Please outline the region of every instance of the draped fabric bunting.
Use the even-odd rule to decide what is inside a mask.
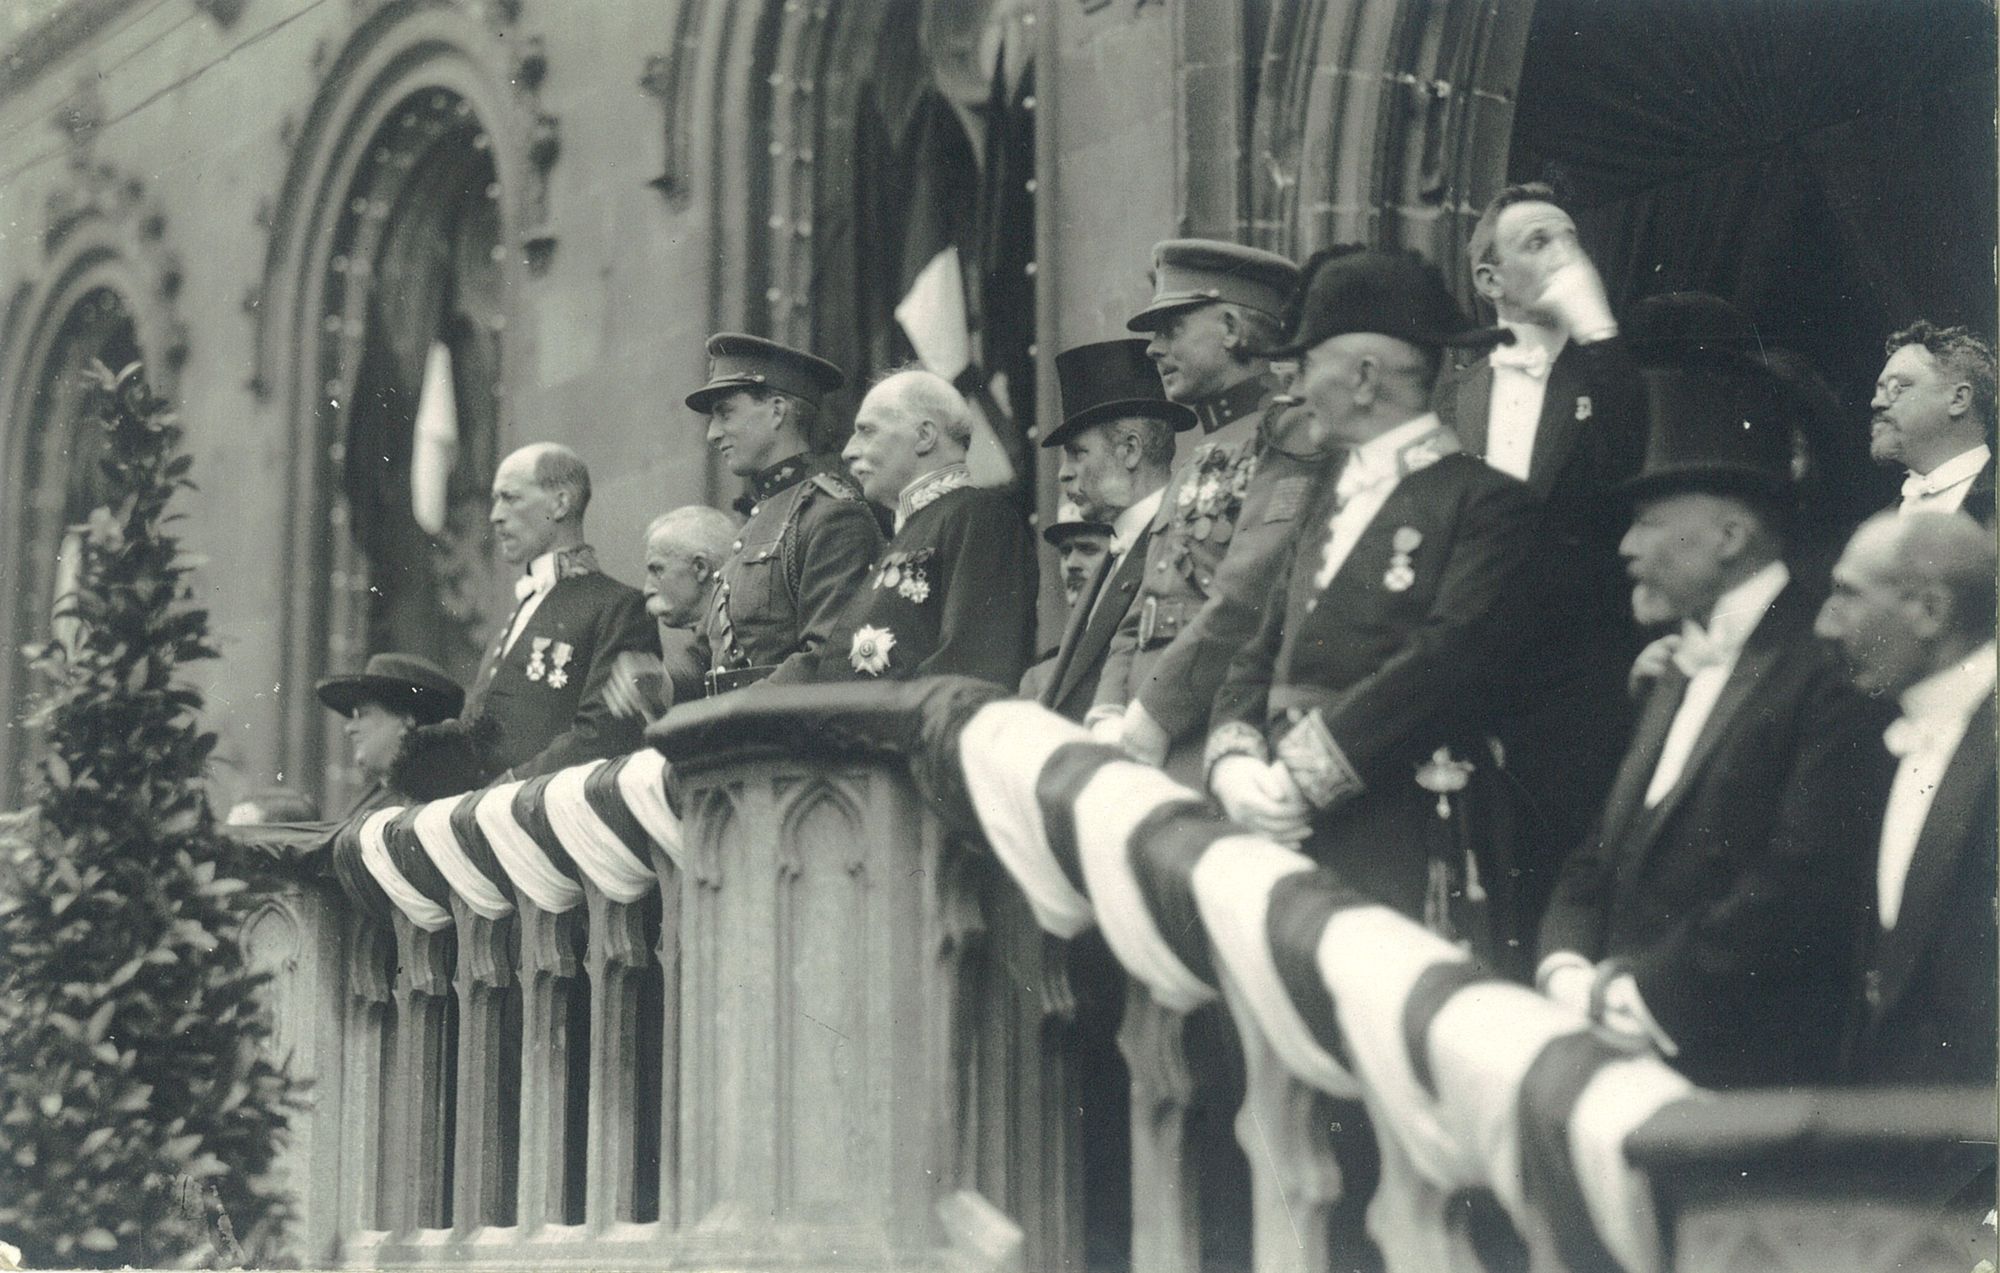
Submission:
[[[1241,831],[1163,775],[1090,742],[1086,731],[1034,704],[1001,700],[977,708],[957,733],[957,766],[939,766],[940,781],[956,777],[986,837],[1048,931],[1071,936],[1094,920],[1127,970],[1165,1006],[1182,1011],[1215,996],[1225,975],[1284,1065],[1303,1082],[1337,1096],[1366,1098],[1381,1135],[1438,1191],[1490,1187],[1524,1235],[1540,1234],[1568,1269],[1657,1270],[1659,1241],[1646,1181],[1624,1160],[1624,1140],[1645,1118],[1695,1089],[1658,1060],[1632,1056],[1594,1034],[1580,1017],[1524,987],[1500,979],[1419,925],[1359,894],[1292,849]]]
[[[913,777],[964,837],[989,844],[1048,933],[1070,938],[1095,923],[1127,971],[1163,1005],[1182,1013],[1216,998],[1226,981],[1284,1065],[1307,1086],[1367,1103],[1385,1148],[1442,1198],[1460,1189],[1488,1187],[1527,1238],[1563,1268],[1654,1273],[1661,1251],[1647,1183],[1624,1158],[1625,1138],[1658,1109],[1699,1093],[1662,1063],[1615,1047],[1569,1010],[1489,972],[1452,944],[1356,891],[1296,851],[1238,828],[1158,770],[1133,763],[1036,703],[941,691],[923,701],[919,733],[904,747]],[[454,891],[478,914],[497,919],[511,911],[507,884],[544,911],[565,912],[581,902],[583,879],[616,901],[633,902],[654,886],[651,847],[682,861],[681,826],[666,797],[666,761],[650,750],[408,809],[381,809],[340,829],[333,842],[336,873],[363,906],[380,909],[383,898],[421,929],[446,927]]]
[[[511,782],[418,806],[381,808],[335,832],[333,854],[337,876],[367,906],[375,888],[416,926],[434,932],[451,924],[449,898],[455,892],[475,914],[497,921],[513,912],[509,884],[543,911],[562,914],[581,903],[586,878],[612,901],[634,903],[656,884],[649,851],[656,844],[677,864],[682,855],[680,822],[666,800],[666,762],[658,752],[649,750],[573,768],[525,782]]]

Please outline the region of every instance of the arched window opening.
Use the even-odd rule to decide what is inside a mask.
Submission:
[[[498,182],[488,136],[466,100],[443,88],[420,91],[385,120],[363,154],[332,235],[319,337],[323,385],[321,407],[338,494],[331,505],[327,569],[326,666],[356,667],[373,651],[421,653],[469,683],[493,618],[484,609],[496,588],[486,513],[488,486],[497,461],[500,350],[504,316]],[[345,762],[346,749],[330,723],[324,736],[329,808],[349,797],[359,780]]]

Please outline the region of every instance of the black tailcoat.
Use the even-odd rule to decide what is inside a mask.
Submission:
[[[602,699],[615,656],[628,651],[659,656],[656,626],[645,611],[642,593],[593,570],[561,578],[545,596],[510,649],[502,654],[507,624],[489,648],[467,699],[463,718],[490,717],[500,730],[495,759],[518,778],[547,773],[572,765],[628,753],[641,746],[644,721],[614,717]]]
[[[817,653],[813,679],[820,681],[899,680],[946,674],[978,677],[1015,691],[1032,657],[1038,559],[1027,521],[1010,497],[994,490],[966,487],[950,490],[910,515]],[[873,631],[879,662],[860,649],[865,629]],[[894,637],[884,653],[881,632]]]
[[[1990,699],[1976,711],[1938,786],[1910,863],[1895,929],[1882,932],[1870,905],[1862,933],[1865,971],[1860,983],[1855,1032],[1849,1046],[1848,1075],[1856,1081],[1881,1085],[1955,1083],[1992,1086],[1995,1076],[1996,1014],[1996,846],[2000,846],[2000,827],[1996,827],[1995,708]]]
[[[1570,950],[1592,960],[1616,959],[1632,972],[1647,1008],[1680,1050],[1674,1066],[1703,1086],[1726,1087],[1820,1082],[1835,1074],[1857,915],[1871,887],[1880,822],[1892,768],[1881,738],[1890,713],[1853,690],[1831,652],[1812,634],[1815,606],[1797,582],[1787,586],[1747,639],[1674,787],[1650,810],[1643,799],[1689,679],[1671,666],[1653,688],[1598,823],[1565,864],[1541,929],[1541,953]]]

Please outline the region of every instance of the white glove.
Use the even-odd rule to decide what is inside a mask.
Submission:
[[[1151,715],[1139,700],[1135,699],[1128,706],[1123,715],[1119,743],[1131,758],[1141,763],[1156,767],[1164,766],[1171,741],[1165,730]]]
[[[1109,709],[1088,722],[1088,728],[1093,740],[1100,743],[1115,747],[1123,747],[1122,737],[1124,724],[1124,713],[1116,709]]]
[[[635,651],[626,651],[616,657],[603,689],[604,702],[615,717],[655,721],[663,712],[655,698],[664,685],[663,663],[659,657]]]
[[[1246,755],[1226,756],[1215,764],[1210,775],[1210,788],[1226,814],[1233,820],[1282,843],[1297,843],[1309,833],[1312,808],[1281,762],[1264,763]]]
[[[1585,1016],[1589,1016],[1591,992],[1595,978],[1595,968],[1579,955],[1563,952],[1546,959],[1538,978],[1538,984],[1547,997]]]
[[[1637,657],[1628,674],[1628,695],[1636,700],[1643,697],[1650,687],[1649,683],[1656,680],[1666,672],[1681,641],[1681,634],[1673,633],[1657,638],[1646,646]]]
[[[1678,1055],[1678,1046],[1648,1011],[1632,974],[1624,973],[1611,978],[1604,987],[1601,1020],[1606,1027],[1619,1034],[1646,1042],[1663,1056],[1670,1058]]]
[[[1591,344],[1617,334],[1618,326],[1612,315],[1602,279],[1588,257],[1578,252],[1573,259],[1550,274],[1532,308],[1550,318],[1578,344]]]

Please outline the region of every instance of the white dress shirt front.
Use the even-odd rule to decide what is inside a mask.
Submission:
[[[1960,510],[1972,484],[1991,458],[1991,449],[1983,444],[1939,464],[1926,474],[1910,473],[1903,482],[1899,515],[1922,512],[1954,513]]]
[[[1494,347],[1488,358],[1493,371],[1484,459],[1491,467],[1524,481],[1528,479],[1551,367],[1567,342],[1564,331],[1509,321],[1504,325],[1515,334],[1514,344]]]
[[[557,553],[552,550],[534,558],[514,586],[519,603],[501,651],[502,658],[509,652],[541,603],[559,580]]]
[[[1645,806],[1654,808],[1679,781],[1694,746],[1736,664],[1744,643],[1789,581],[1789,571],[1783,562],[1772,561],[1718,598],[1706,628],[1690,620],[1684,622],[1681,641],[1672,658],[1689,679],[1645,795]]]
[[[1444,427],[1435,413],[1427,413],[1396,426],[1373,439],[1354,447],[1343,465],[1335,486],[1336,510],[1327,523],[1330,532],[1314,582],[1319,591],[1327,589],[1356,544],[1403,477],[1461,449],[1454,434]]]
[[[1878,860],[1878,920],[1885,931],[1895,927],[1911,861],[1942,778],[1979,704],[1993,695],[1996,678],[1996,648],[1990,641],[1959,662],[1917,683],[1901,695],[1903,715],[1885,731],[1885,743],[1900,760],[1889,794],[1882,830]]]

